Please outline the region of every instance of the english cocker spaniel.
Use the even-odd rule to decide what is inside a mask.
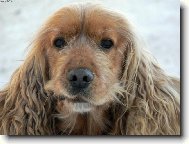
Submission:
[[[160,67],[150,54],[144,50],[137,38],[128,20],[119,14],[93,4],[78,4],[64,7],[51,16],[42,27],[32,44],[31,50],[23,63],[14,73],[10,81],[5,88],[0,91],[0,134],[11,135],[180,135],[180,82],[175,78],[168,76]]]

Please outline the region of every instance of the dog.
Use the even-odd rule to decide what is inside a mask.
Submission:
[[[22,65],[14,72],[10,81],[0,92],[0,134],[7,135],[180,135],[180,83],[179,79],[168,76],[150,54],[144,49],[132,27],[129,21],[120,14],[97,5],[91,4],[75,4],[77,5],[66,6],[54,13],[41,28],[31,45],[31,49],[28,54]]]

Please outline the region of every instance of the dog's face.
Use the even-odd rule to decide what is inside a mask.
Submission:
[[[67,109],[71,112],[86,112],[91,111],[97,107],[108,104],[114,101],[115,90],[120,81],[124,62],[124,58],[126,39],[121,34],[122,25],[126,26],[122,19],[113,14],[102,9],[96,8],[80,9],[82,8],[63,8],[52,16],[46,24],[45,26],[48,33],[45,34],[43,41],[46,55],[49,67],[49,80],[46,85],[46,89],[53,91],[55,95],[61,99],[65,99],[58,102],[58,108],[63,110]]]

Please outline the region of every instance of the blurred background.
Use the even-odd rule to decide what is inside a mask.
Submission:
[[[160,64],[165,71],[170,75],[180,77],[180,12],[179,14],[180,6],[180,1],[176,0],[118,0],[114,1],[108,0],[103,0],[99,1],[95,1],[96,3],[100,3],[105,6],[115,10],[119,11],[125,15],[132,23],[135,27],[138,32],[139,36],[142,38],[146,45],[148,50],[150,51]],[[87,1],[65,0],[39,0],[12,0],[12,2],[8,2],[4,0],[6,2],[0,2],[0,88],[8,82],[11,76],[14,71],[23,61],[27,52],[27,48],[39,28],[50,15],[60,8],[67,4],[74,2],[85,2]],[[94,2],[93,0],[88,0],[88,2]]]

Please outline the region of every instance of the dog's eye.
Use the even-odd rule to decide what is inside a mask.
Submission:
[[[110,39],[102,39],[100,45],[102,47],[106,49],[109,49],[114,45],[112,40]]]
[[[53,44],[54,44],[55,47],[59,48],[63,48],[66,44],[66,42],[63,37],[60,37],[55,39]]]

